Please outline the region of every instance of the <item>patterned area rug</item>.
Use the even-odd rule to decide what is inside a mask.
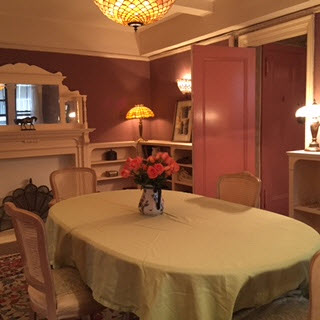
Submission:
[[[15,255],[4,256],[0,257],[0,293],[1,291],[0,300],[0,320],[29,320],[29,301],[27,291],[27,286],[23,272],[21,258],[19,254],[13,254]],[[140,319],[131,313],[128,317],[128,314],[121,313],[108,309],[107,309],[102,312],[94,315],[92,320],[123,320],[125,319],[136,320]]]

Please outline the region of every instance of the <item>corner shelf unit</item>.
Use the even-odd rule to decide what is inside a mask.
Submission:
[[[178,162],[181,168],[179,173],[173,175],[172,180],[168,185],[168,188],[173,190],[186,192],[193,193],[193,176],[192,153],[192,143],[174,142],[169,141],[153,140],[139,142],[139,154],[145,158],[152,154],[152,152],[168,152],[173,159]],[[182,161],[187,163],[180,163]]]
[[[290,217],[297,219],[309,225],[320,232],[320,153],[314,152],[309,152],[301,150],[297,151],[291,151],[287,152],[289,159],[289,213]]]
[[[115,142],[97,143],[93,143],[89,145],[89,151],[90,167],[96,171],[97,177],[98,186],[97,187],[98,191],[107,191],[128,188],[136,188],[136,186],[131,178],[122,178],[120,174],[122,168],[128,157],[137,157],[137,149],[135,141],[124,141],[122,142]],[[117,153],[117,160],[106,160],[106,152],[112,149]],[[117,171],[119,175],[112,177],[106,176],[106,171]]]

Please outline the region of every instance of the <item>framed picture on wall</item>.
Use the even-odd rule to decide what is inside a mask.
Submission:
[[[182,142],[191,142],[192,130],[192,104],[191,100],[186,100],[184,101],[178,101],[177,104],[175,118],[173,136],[173,141]]]

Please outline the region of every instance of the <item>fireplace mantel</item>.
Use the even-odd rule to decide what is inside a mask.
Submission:
[[[75,166],[87,166],[88,162],[87,155],[87,147],[89,143],[89,133],[95,130],[93,129],[82,129],[74,128],[72,129],[26,130],[22,131],[12,130],[4,131],[0,132],[0,159],[7,159],[33,157],[70,154],[75,156]]]

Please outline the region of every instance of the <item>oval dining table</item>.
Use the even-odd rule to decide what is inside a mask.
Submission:
[[[153,217],[140,215],[137,207],[142,190],[122,190],[91,194],[68,199],[55,204],[50,210],[46,224],[48,239],[49,257],[55,268],[65,266],[74,266],[78,269],[83,280],[92,290],[94,298],[103,305],[115,310],[133,312],[143,320],[231,320],[234,312],[241,309],[259,306],[268,303],[294,289],[307,286],[310,260],[316,251],[320,250],[320,235],[310,227],[296,220],[277,214],[262,210],[207,197],[175,191],[163,191],[165,206],[163,215]]]

